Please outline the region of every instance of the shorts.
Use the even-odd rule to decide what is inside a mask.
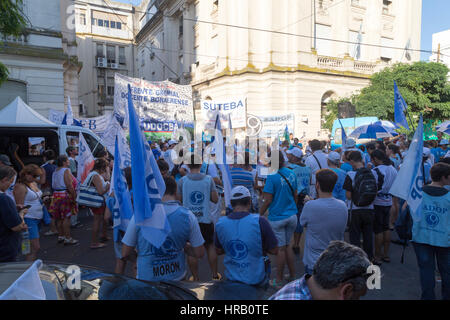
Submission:
[[[288,246],[290,243],[294,232],[297,226],[297,215],[292,215],[292,216],[283,220],[277,221],[269,221],[270,224],[278,241],[278,247]]]
[[[213,244],[214,240],[214,225],[213,223],[207,224],[203,223],[199,223],[201,233],[205,241],[205,246],[208,246]]]
[[[101,207],[97,208],[92,208],[90,207],[91,210],[94,215],[100,215],[104,214],[106,207],[106,206],[104,203]]]
[[[28,226],[29,238],[30,240],[35,239],[39,239],[39,225],[41,220],[40,219],[24,218],[24,221],[27,226]]]
[[[391,207],[392,206],[382,206],[374,205],[374,209],[375,215],[373,229],[375,234],[378,234],[389,230],[390,211]]]

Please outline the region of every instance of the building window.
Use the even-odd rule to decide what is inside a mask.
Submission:
[[[97,43],[97,57],[99,57],[103,58],[104,56],[103,48],[103,44],[101,44]]]
[[[98,26],[102,26],[102,28],[104,24],[104,20],[100,19],[98,19]]]
[[[82,25],[86,25],[86,14],[84,13],[79,13],[79,24]]]
[[[109,21],[108,20],[104,20],[104,27],[109,28]]]
[[[123,65],[127,64],[126,63],[125,48],[126,47],[119,47],[119,63]]]
[[[117,22],[116,24],[116,28],[118,29],[122,29],[122,23],[121,22]]]
[[[183,34],[183,15],[181,14],[179,18],[179,36],[181,37]]]
[[[360,6],[361,5],[360,0],[352,0],[351,3],[353,6]]]
[[[212,10],[213,12],[218,10],[219,2],[219,0],[213,0],[213,10]]]
[[[110,96],[114,96],[114,86],[108,86],[107,89],[107,95]]]
[[[116,63],[115,50],[115,46],[107,46],[107,64]]]
[[[114,21],[109,22],[111,23],[111,28],[116,28],[116,22]]]
[[[392,1],[388,0],[383,0],[383,8],[382,13],[385,14],[390,14]]]
[[[98,22],[96,18],[92,18],[91,20],[91,24],[93,25],[97,25]]]

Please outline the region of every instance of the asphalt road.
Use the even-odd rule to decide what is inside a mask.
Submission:
[[[83,226],[72,229],[72,236],[81,242],[75,246],[65,246],[62,244],[58,244],[56,236],[41,236],[41,250],[38,257],[44,261],[60,262],[83,265],[99,268],[105,271],[113,272],[115,264],[114,250],[112,241],[107,242],[107,247],[100,249],[90,249],[90,243],[92,231],[92,217],[82,211],[79,216],[79,220]],[[420,293],[421,293],[417,263],[414,251],[411,245],[406,248],[404,265],[400,263],[402,246],[391,244],[391,263],[384,263],[381,267],[382,277],[380,290],[369,290],[362,299],[367,300],[415,300],[420,299]],[[210,281],[210,271],[206,256],[201,259],[199,268],[201,281]],[[296,273],[299,278],[303,275],[304,269],[302,262],[301,263],[302,252],[296,256]],[[437,281],[436,288],[436,295],[438,299],[441,297],[441,284]],[[219,259],[219,272],[224,274],[223,259],[223,255]],[[276,269],[274,257],[271,257],[272,261],[272,276],[274,276]],[[133,275],[131,268],[127,268],[126,275],[131,276]],[[108,234],[112,239],[112,230],[108,229]],[[41,230],[41,234],[49,229],[45,227]]]

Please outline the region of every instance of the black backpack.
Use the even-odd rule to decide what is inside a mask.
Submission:
[[[375,169],[378,175],[379,181],[377,182],[374,175],[370,169],[364,168],[360,168],[356,173],[354,180],[354,185],[352,195],[352,201],[356,206],[361,207],[367,206],[373,203],[376,197],[378,192],[381,188],[383,183],[383,176],[379,170]]]

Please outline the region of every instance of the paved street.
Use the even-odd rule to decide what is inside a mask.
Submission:
[[[92,218],[82,212],[79,219],[83,226],[79,228],[72,229],[73,237],[80,240],[80,244],[76,246],[65,246],[56,242],[56,236],[41,238],[41,251],[39,258],[44,261],[52,261],[70,263],[90,266],[113,272],[115,263],[113,245],[110,241],[106,248],[93,250],[88,247],[90,246]],[[405,264],[400,264],[401,252],[401,246],[393,244],[391,247],[391,263],[384,263],[381,267],[382,273],[381,290],[369,290],[367,294],[363,299],[408,300],[420,298],[420,287],[418,271],[416,259],[412,246],[407,247],[405,255]],[[200,280],[205,281],[209,280],[209,268],[206,257],[201,260],[200,267]],[[300,253],[296,258],[297,275],[300,277],[304,271]],[[223,256],[219,258],[219,272],[223,273]],[[440,283],[437,283],[436,294],[440,299]],[[272,274],[276,269],[274,260],[272,256]],[[131,270],[127,268],[127,275],[132,276]],[[109,230],[109,236],[112,237],[112,230]],[[43,231],[47,230],[46,226]]]

